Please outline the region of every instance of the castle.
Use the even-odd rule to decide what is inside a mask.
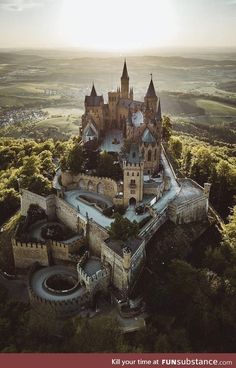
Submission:
[[[82,118],[82,144],[94,139],[99,143],[101,150],[118,153],[123,175],[122,181],[99,177],[91,173],[80,173],[76,175],[69,171],[58,171],[53,181],[56,192],[46,198],[22,189],[21,213],[23,220],[22,228],[18,228],[12,242],[13,251],[16,268],[26,268],[34,266],[36,262],[45,269],[35,269],[29,280],[29,292],[32,303],[47,303],[61,313],[74,313],[95,300],[100,293],[110,294],[122,313],[122,305],[128,315],[137,312],[138,308],[134,301],[130,302],[130,295],[145,264],[147,246],[150,239],[167,220],[180,224],[206,220],[208,211],[208,203],[210,184],[206,183],[203,188],[190,179],[178,179],[169,161],[161,142],[162,130],[161,104],[155,90],[152,76],[143,102],[134,100],[133,88],[130,88],[127,65],[125,60],[121,80],[121,87],[115,92],[108,92],[108,104],[104,103],[103,96],[98,96],[94,84],[89,96],[85,96],[85,112]],[[112,208],[120,204],[125,207],[124,217],[139,224],[139,232],[135,238],[124,241],[109,238],[108,228],[115,219],[106,215],[104,208]],[[50,285],[51,278],[69,274],[68,270],[62,267],[73,267],[73,278],[75,265],[77,270],[77,281],[73,287],[66,290],[57,290]],[[65,226],[74,233],[66,239],[48,239],[42,236],[46,231],[50,235],[55,226]],[[31,205],[38,206],[41,217],[32,224],[30,213]],[[22,239],[22,231],[27,231],[28,239]],[[142,211],[137,213],[137,207],[142,207]]]

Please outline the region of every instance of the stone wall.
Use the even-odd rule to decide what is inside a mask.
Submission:
[[[53,194],[46,197],[39,195],[24,189],[22,189],[21,202],[21,214],[22,216],[26,216],[29,208],[31,204],[35,204],[41,207],[41,208],[45,210],[46,215],[47,215],[49,220],[54,220],[55,218],[55,195]]]
[[[67,171],[61,173],[61,179],[62,185],[68,189],[78,188],[87,191],[89,191],[97,193],[102,194],[112,199],[117,195],[118,191],[117,183],[113,180],[109,178],[93,176],[82,174],[74,175],[73,176],[71,172]]]
[[[177,206],[173,204],[171,204],[168,208],[168,215],[171,221],[172,221],[177,224],[185,224],[198,221],[201,221],[207,218],[207,201],[206,197],[202,196],[198,198],[193,200],[187,201]]]
[[[108,287],[110,283],[110,271],[108,268],[104,268],[96,272],[94,275],[90,276],[85,272],[82,266],[78,263],[77,269],[78,273],[79,280],[84,282],[82,283],[84,283],[87,290],[93,295],[94,295],[99,291],[107,291]]]
[[[102,252],[101,257],[102,261],[109,264],[111,268],[111,283],[120,290],[122,290],[124,285],[124,273],[123,262],[123,258],[113,251],[104,243],[102,248]]]
[[[79,229],[78,228],[79,223],[78,218],[78,214],[77,210],[73,208],[62,199],[58,197],[54,197],[56,198],[56,214],[59,220],[60,220],[73,231],[78,232]]]
[[[181,185],[181,189],[180,194],[181,195],[182,188],[185,184],[185,188],[186,195],[181,197],[181,201],[177,199],[172,202],[168,207],[168,215],[171,221],[177,224],[184,224],[194,222],[202,221],[206,220],[208,211],[208,204],[209,190],[204,191],[204,189],[197,183],[191,179],[178,179]],[[189,192],[191,193],[192,188],[198,191],[198,195],[196,195],[191,198],[191,195],[188,194],[188,188],[185,183],[189,183]]]
[[[101,256],[101,249],[105,243],[104,244],[104,240],[105,240],[109,237],[107,231],[92,220],[89,220],[89,226],[88,237],[90,254],[99,257]]]
[[[15,239],[12,239],[12,244],[15,266],[17,268],[27,268],[31,266],[36,262],[38,262],[43,266],[48,266],[49,262],[48,249],[46,244],[32,243],[28,243],[16,241]]]

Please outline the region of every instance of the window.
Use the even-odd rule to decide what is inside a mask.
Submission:
[[[148,152],[148,161],[151,161],[152,159],[152,152],[150,149]]]
[[[131,190],[130,193],[131,194],[135,194],[135,190]]]
[[[129,176],[129,172],[127,172],[127,176]]]
[[[135,184],[135,180],[133,179],[131,179],[130,184]]]
[[[155,149],[154,158],[155,161],[157,158],[157,149]]]
[[[132,176],[134,176],[134,172],[132,172]]]
[[[137,172],[137,176],[139,176],[139,172]]]

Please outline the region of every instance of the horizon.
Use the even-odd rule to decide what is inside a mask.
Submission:
[[[0,49],[79,49],[91,52],[120,53],[124,54],[136,52],[140,53],[158,49],[163,51],[170,49],[186,50],[199,49],[204,50],[208,49],[229,50],[236,49],[236,42],[234,36],[236,29],[236,0],[211,0],[207,2],[203,0],[146,0],[145,4],[142,0],[132,1],[120,0],[114,12],[109,0],[100,0],[99,3],[93,0],[88,4],[80,0],[0,0]]]

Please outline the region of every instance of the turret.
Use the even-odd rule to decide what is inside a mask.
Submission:
[[[158,100],[154,86],[152,78],[152,74],[151,73],[151,78],[147,92],[144,99],[145,103],[147,109],[152,109],[155,113],[157,110],[157,102]]]
[[[133,99],[133,88],[130,88],[130,92],[129,96],[132,101]]]
[[[121,78],[121,98],[129,99],[129,78],[127,70],[126,59],[124,62],[123,70]]]

